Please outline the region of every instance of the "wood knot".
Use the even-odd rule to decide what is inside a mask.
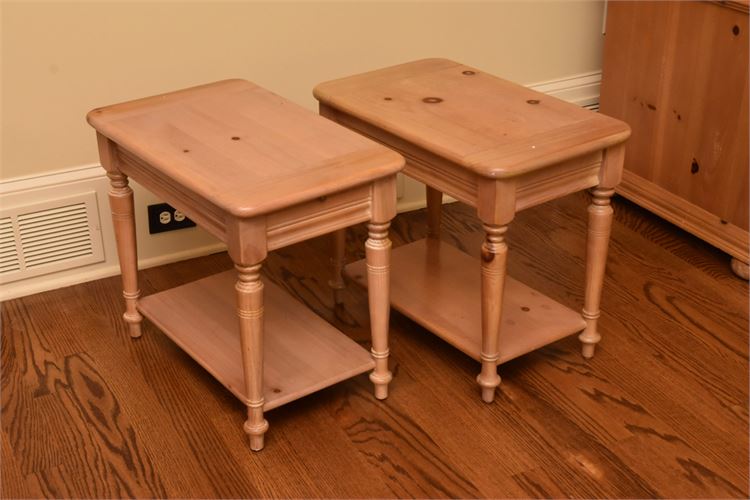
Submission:
[[[467,76],[471,76],[476,74],[476,72],[471,70],[466,70],[462,72],[462,74]]]
[[[392,98],[390,97],[384,97],[383,100],[388,101],[392,101]]]
[[[691,164],[690,170],[691,174],[695,174],[699,172],[700,167],[696,159],[694,158],[693,157]]]
[[[238,136],[233,136],[232,135],[231,140],[235,141],[239,141],[240,139],[240,137]]]
[[[493,261],[496,255],[487,248],[483,246],[481,250],[481,257],[483,262],[489,263]]]
[[[422,99],[422,102],[430,104],[434,104],[443,102],[443,99],[439,97],[426,97]]]
[[[740,31],[740,29],[738,25],[734,25],[732,29],[732,32],[734,36],[735,36],[739,35]]]
[[[536,99],[530,99],[526,101],[527,103],[532,105],[536,105],[540,103],[540,100]]]

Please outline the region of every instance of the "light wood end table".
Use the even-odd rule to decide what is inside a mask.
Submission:
[[[388,369],[389,269],[390,243],[387,230],[396,210],[395,174],[403,167],[403,157],[249,82],[241,80],[229,80],[93,110],[86,118],[96,130],[101,162],[111,180],[110,200],[123,282],[126,311],[124,317],[132,337],[140,337],[142,316],[147,317],[245,404],[249,415],[244,425],[252,450],[261,450],[268,425],[262,413],[370,369],[377,399],[386,398],[391,375]],[[266,252],[369,220],[369,237],[366,243],[372,337],[372,355],[271,283],[261,280],[260,271]],[[138,285],[133,193],[128,183],[129,176],[165,200],[226,244],[236,269],[142,298]]]
[[[426,59],[319,84],[314,90],[322,115],[396,150],[406,157],[405,174],[427,184],[428,239],[394,249],[391,299],[393,307],[483,364],[478,378],[483,400],[491,403],[500,380],[497,365],[579,331],[584,357],[591,358],[600,336],[597,323],[612,216],[610,198],[621,177],[625,142],[631,131],[626,124],[450,60]],[[587,188],[593,188],[589,214],[584,307],[581,315],[506,275],[506,232],[517,211]],[[476,208],[486,234],[479,262],[439,240],[441,202],[443,193]],[[359,261],[345,268],[356,282],[365,283],[365,264]]]

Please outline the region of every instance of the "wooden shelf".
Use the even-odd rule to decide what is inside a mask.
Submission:
[[[264,337],[264,410],[269,410],[371,369],[375,365],[367,351],[272,283],[264,281],[265,332]],[[140,299],[138,308],[144,315],[242,401],[247,403],[241,359],[240,339],[234,286],[237,272],[231,270]]]
[[[481,278],[479,261],[448,244],[433,240],[421,240],[393,249],[391,268],[391,304],[396,309],[473,358],[480,360],[481,338]],[[503,316],[500,335],[500,364],[579,331],[586,326],[580,314],[507,276],[504,294]],[[366,286],[366,270],[364,260],[346,266],[345,273],[359,284]]]

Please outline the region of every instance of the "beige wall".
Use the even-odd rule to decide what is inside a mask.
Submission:
[[[603,4],[599,2],[409,2],[265,3],[109,2],[2,2],[2,148],[0,180],[97,162],[94,134],[84,121],[85,112],[94,107],[228,77],[245,77],[314,110],[311,88],[320,81],[417,58],[436,56],[453,58],[525,84],[600,69]]]

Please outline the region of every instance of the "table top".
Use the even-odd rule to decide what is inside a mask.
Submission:
[[[623,142],[631,134],[628,125],[623,122],[485,73],[477,69],[447,59],[425,59],[323,83],[314,88],[314,95],[321,102],[471,170],[482,176],[502,178],[515,176]]]
[[[403,158],[396,153],[250,82],[242,80],[226,80],[170,93],[95,109],[87,115],[87,120],[97,131],[138,157],[171,181],[188,189],[237,217],[251,217],[324,196],[394,174],[403,167]]]

